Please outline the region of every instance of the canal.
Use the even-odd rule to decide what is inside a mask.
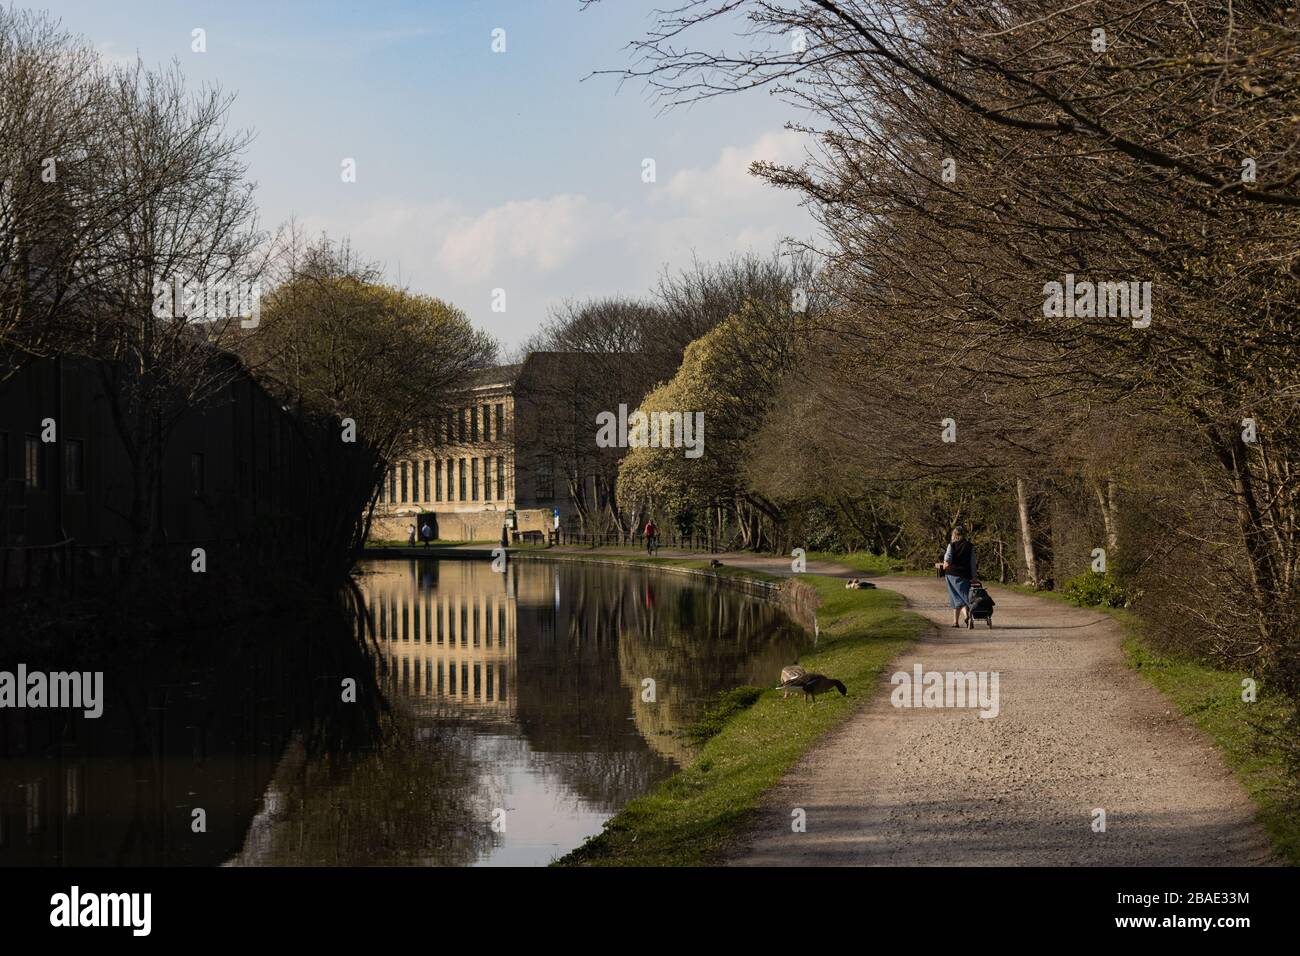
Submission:
[[[160,635],[86,653],[86,660],[57,667],[105,670],[105,709],[97,721],[64,711],[0,711],[0,865],[544,865],[599,832],[604,821],[690,759],[693,745],[685,732],[720,691],[740,685],[772,686],[810,640],[774,603],[709,579],[642,568],[571,562],[516,561],[498,573],[485,561],[407,559],[366,562],[359,568],[348,612],[268,621],[201,634]]]

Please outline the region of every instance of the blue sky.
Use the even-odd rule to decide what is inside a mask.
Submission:
[[[178,60],[187,76],[237,93],[232,123],[257,131],[247,157],[267,228],[295,216],[310,231],[350,237],[357,251],[384,264],[390,279],[453,302],[509,347],[528,336],[551,308],[567,299],[644,292],[662,270],[750,249],[766,252],[783,236],[809,237],[814,226],[791,194],[764,187],[745,172],[752,158],[796,161],[805,149],[800,138],[782,129],[792,109],[762,91],[662,113],[640,82],[588,74],[629,64],[628,41],[643,34],[658,0],[608,0],[582,12],[576,0],[426,0],[422,2],[138,2],[134,0],[50,0],[25,5],[47,9],[112,59],[142,58],[148,66]],[[342,159],[356,159],[356,183],[341,182]],[[642,183],[642,160],[655,159],[657,182]],[[206,30],[207,52],[191,51],[193,29]],[[505,313],[491,311],[493,289],[505,289]],[[505,29],[506,53],[490,49],[495,28]]]

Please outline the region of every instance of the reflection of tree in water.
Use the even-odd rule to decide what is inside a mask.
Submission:
[[[617,658],[618,617],[621,605],[621,583],[593,573],[591,568],[542,566],[538,572],[560,576],[562,600],[569,606],[557,610],[553,603],[518,606],[519,641],[518,724],[534,752],[544,756],[543,765],[580,796],[610,812],[646,790],[672,770],[635,732],[627,689],[621,683]]]
[[[61,647],[27,661],[32,670],[104,670],[104,713],[95,721],[61,710],[0,712],[0,813],[12,821],[18,794],[26,838],[0,847],[0,865],[215,865],[240,849],[266,788],[291,741],[310,754],[327,755],[372,747],[385,721],[382,700],[373,683],[374,664],[357,638],[348,608],[322,607],[303,617],[250,619],[233,626],[178,632],[108,633],[84,646]],[[358,680],[357,704],[342,704],[339,685],[345,676]],[[191,812],[200,808],[206,813],[207,832],[194,833]]]
[[[646,571],[560,564],[536,572],[558,576],[564,604],[541,603],[519,607],[520,722],[535,749],[561,754],[572,775],[565,780],[583,793],[615,806],[642,792],[690,757],[691,749],[679,732],[699,717],[705,704],[718,692],[745,683],[774,684],[782,667],[794,660],[807,637],[776,606],[703,579],[682,579]],[[642,681],[647,677],[656,681],[656,702],[642,701]]]
[[[492,737],[489,746],[479,752],[486,766],[488,792],[494,792],[493,768],[508,764],[525,765],[545,782],[547,791],[553,795],[555,805],[576,813],[595,811],[611,814],[620,809],[629,799],[642,794],[672,769],[638,742],[634,750],[609,752],[555,751],[541,753],[533,749],[529,742],[520,737]],[[493,805],[501,805],[500,800],[493,796]]]
[[[481,770],[471,758],[468,738],[451,728],[416,727],[400,714],[386,719],[382,743],[362,753],[307,754],[297,742],[291,746],[267,791],[244,848],[232,865],[421,865],[458,866],[470,864],[491,844],[490,803],[481,784]]]
[[[635,593],[628,605],[634,612],[623,617],[619,645],[620,676],[623,683],[634,690],[631,699],[637,725],[644,737],[659,751],[679,764],[689,760],[693,750],[679,732],[697,720],[717,693],[746,683],[764,687],[775,683],[782,667],[794,661],[807,638],[778,607],[712,582],[705,584],[679,582],[662,576],[634,575],[628,582]],[[655,680],[655,702],[643,701],[640,689],[645,678]]]

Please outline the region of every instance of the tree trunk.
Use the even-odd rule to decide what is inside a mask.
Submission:
[[[1035,587],[1039,587],[1039,577],[1031,527],[1028,495],[1025,483],[1022,478],[1017,477],[1016,482],[1020,531],[1025,563],[1027,571],[1028,583]]]
[[[1104,484],[1099,480],[1093,482],[1094,493],[1098,501],[1102,517],[1106,540],[1106,557],[1108,566],[1118,553],[1118,526],[1117,483],[1108,477]]]

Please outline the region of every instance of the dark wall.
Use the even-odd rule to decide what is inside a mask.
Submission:
[[[118,435],[98,363],[77,359],[33,361],[0,388],[0,545],[45,545],[70,538],[82,545],[127,542],[133,483],[130,462]],[[166,539],[173,542],[231,540],[269,534],[292,534],[307,519],[302,484],[304,453],[291,418],[243,370],[237,370],[229,383],[200,407],[176,407],[179,418],[169,440],[164,461],[160,510]],[[27,437],[40,438],[46,417],[57,421],[57,442],[38,444],[44,470],[41,488],[28,487],[25,481]],[[78,491],[61,463],[71,442],[81,442],[83,477]],[[202,455],[202,487],[195,488],[192,455]]]

